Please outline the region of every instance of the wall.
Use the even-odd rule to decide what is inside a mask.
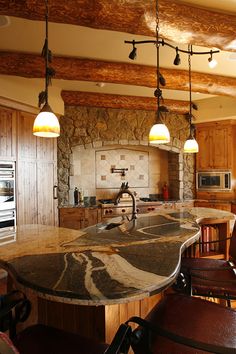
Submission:
[[[149,153],[149,167],[154,169],[152,173],[148,172],[149,186],[139,191],[142,195],[152,192],[159,193],[161,185],[169,175],[168,168],[168,160],[171,160],[170,155],[176,155],[176,159],[171,169],[175,173],[172,178],[171,183],[175,187],[173,190],[175,197],[193,199],[195,191],[194,170],[195,156],[190,154],[186,155],[183,154],[183,144],[189,134],[189,130],[188,123],[184,116],[168,113],[165,122],[170,130],[171,140],[169,144],[158,147],[150,147],[148,144],[148,134],[151,127],[155,120],[155,112],[148,111],[82,107],[67,106],[65,109],[65,115],[61,120],[61,125],[62,133],[58,141],[58,151],[59,203],[66,204],[69,200],[69,189],[75,186],[82,187],[87,191],[86,194],[91,195],[103,196],[117,192],[116,188],[105,189],[103,190],[96,188],[96,180],[97,172],[102,176],[103,171],[96,171],[96,152],[122,148],[126,150],[127,158],[129,154],[127,150],[145,152]]]

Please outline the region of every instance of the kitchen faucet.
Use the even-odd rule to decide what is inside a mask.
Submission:
[[[122,186],[115,199],[114,203],[116,206],[119,202],[120,197],[125,193],[129,194],[131,196],[132,200],[132,215],[131,220],[136,219],[137,219],[136,201],[135,195],[128,189],[128,182],[125,186],[125,184],[123,185],[122,183]]]

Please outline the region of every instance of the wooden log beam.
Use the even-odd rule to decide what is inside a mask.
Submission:
[[[49,18],[51,22],[64,23],[85,26],[93,28],[110,30],[148,36],[155,36],[155,1],[151,2],[146,0],[122,0],[122,2],[115,0],[69,0],[50,0],[49,5]],[[225,50],[234,50],[236,47],[235,41],[236,25],[236,16],[208,10],[184,4],[176,0],[159,0],[160,36],[177,43],[189,43],[209,47],[215,47]],[[45,8],[45,4],[43,0],[0,0],[0,14],[25,18],[32,20],[44,20]]]
[[[147,66],[134,64],[113,62],[100,61],[88,59],[83,59],[63,57],[54,57],[52,65],[56,72],[55,79],[73,80],[88,81],[120,84],[133,85],[156,88],[156,68],[152,66]],[[44,78],[44,59],[37,55],[22,53],[0,52],[0,74],[5,75],[12,75],[31,78]],[[192,91],[201,93],[208,94],[236,97],[236,78],[222,76],[195,72],[192,72]],[[161,68],[161,72],[166,80],[166,89],[189,91],[188,78],[188,71],[175,69],[169,69]]]
[[[101,107],[110,108],[125,109],[146,110],[155,111],[157,108],[157,102],[156,98],[145,97],[135,96],[130,96],[110,94],[106,94],[76,91],[70,91],[62,90],[61,95],[65,105],[70,106],[78,106]],[[189,112],[189,101],[180,101],[167,99],[164,101],[164,105],[170,112],[174,112],[180,114],[185,114]]]

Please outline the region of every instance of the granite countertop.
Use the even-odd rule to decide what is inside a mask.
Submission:
[[[200,227],[198,223],[211,220],[230,221],[231,231],[234,225],[235,215],[228,212],[206,208],[187,208],[180,211],[167,210],[138,215],[138,219],[131,221],[122,221],[121,217],[114,218],[107,223],[101,223],[83,230],[76,230],[40,225],[26,225],[17,228],[16,241],[0,247],[0,263],[15,279],[23,288],[28,287],[32,289],[40,296],[51,300],[84,305],[105,305],[132,301],[142,299],[158,292],[172,284],[179,271],[181,254],[185,249],[200,237]],[[120,223],[118,227],[111,228],[116,223]]]

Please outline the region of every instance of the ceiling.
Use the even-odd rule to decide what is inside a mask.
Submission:
[[[114,20],[114,30],[105,29],[97,23],[95,29],[93,23],[86,26],[76,25],[65,19],[65,24],[52,22],[53,14],[52,8],[49,15],[49,47],[55,57],[52,62],[52,68],[57,57],[91,59],[108,63],[117,63],[133,65],[150,66],[155,70],[156,62],[156,47],[152,44],[138,45],[138,55],[136,60],[132,61],[128,58],[131,48],[124,40],[131,40],[156,39],[150,35],[144,36],[131,26],[130,34],[115,29],[122,29],[122,23],[118,23],[119,18]],[[33,74],[25,78],[23,72],[27,72],[30,65],[30,57],[26,60],[17,62],[17,67],[23,69],[19,72],[13,69],[9,61],[5,65],[1,56],[3,52],[40,55],[44,41],[45,31],[45,25],[40,18],[40,11],[38,19],[29,20],[23,12],[21,19],[18,12],[16,17],[12,16],[13,11],[6,6],[9,1],[0,0],[0,20],[9,20],[7,25],[0,23],[0,76],[5,82],[16,82],[18,87],[34,84],[36,90],[35,105],[37,105],[37,93],[44,88],[44,78]],[[200,101],[219,96],[219,91],[221,96],[236,98],[236,55],[234,46],[228,46],[230,51],[222,50],[214,56],[218,62],[217,67],[211,70],[208,66],[208,55],[195,55],[191,57],[193,84],[192,100],[198,104]],[[132,73],[127,66],[126,71],[127,80],[108,80],[103,76],[104,80],[98,80],[100,76],[96,75],[87,79],[79,74],[69,79],[62,75],[53,79],[52,84],[58,95],[61,90],[91,92],[132,96],[153,97],[154,88],[152,83],[148,86],[138,82],[134,84],[128,80]],[[206,23],[199,27],[200,36],[195,40],[191,39],[194,51],[206,51],[217,49],[217,37],[221,30],[227,32],[227,25],[231,26],[232,19],[236,22],[236,0],[194,0],[178,1],[173,2],[179,7],[187,5],[193,14],[196,13],[197,21],[201,21],[201,13],[195,12],[201,9],[217,13],[225,19],[230,18],[225,27],[222,23],[217,27],[208,29],[207,36],[204,31]],[[173,70],[173,84],[163,89],[163,96],[165,100],[189,101],[188,83],[178,87],[174,84],[176,71],[182,75],[182,71],[188,70],[188,59],[186,54],[181,55],[181,63],[178,67],[173,65],[175,50],[163,45],[160,49],[160,64],[161,68]],[[178,30],[178,21],[182,20],[178,15],[171,21],[177,25],[174,29],[172,25],[173,36],[167,35],[166,41],[182,49],[187,49],[187,42]],[[109,10],[116,18],[117,8],[125,12],[124,6],[140,6],[148,1],[123,0],[111,1]],[[32,13],[28,14],[28,18],[34,18],[33,13],[37,13],[36,0],[19,0],[23,7],[31,7]],[[160,32],[165,33],[165,27],[170,32],[170,26],[164,20],[162,26],[161,15],[171,0],[164,0],[164,5],[159,6],[160,16]],[[207,89],[201,85],[202,75],[198,76],[200,81],[195,85],[194,72],[210,75],[213,83],[206,82]],[[74,0],[70,3],[76,3],[83,7],[86,1]],[[196,45],[203,42],[213,44],[209,47]],[[219,87],[223,83],[220,92],[215,85],[215,81]],[[188,76],[186,71],[183,79],[187,81]],[[227,91],[227,86],[232,86],[232,91]],[[98,0],[97,3],[103,4],[103,0]],[[116,4],[113,13],[112,3]],[[49,4],[55,2],[55,0],[49,0]],[[143,67],[139,67],[140,75]],[[222,44],[223,49],[228,45]],[[44,5],[44,0],[39,1]],[[175,37],[177,42],[172,42]],[[167,18],[169,13],[167,8]],[[28,103],[32,104],[32,100]]]

